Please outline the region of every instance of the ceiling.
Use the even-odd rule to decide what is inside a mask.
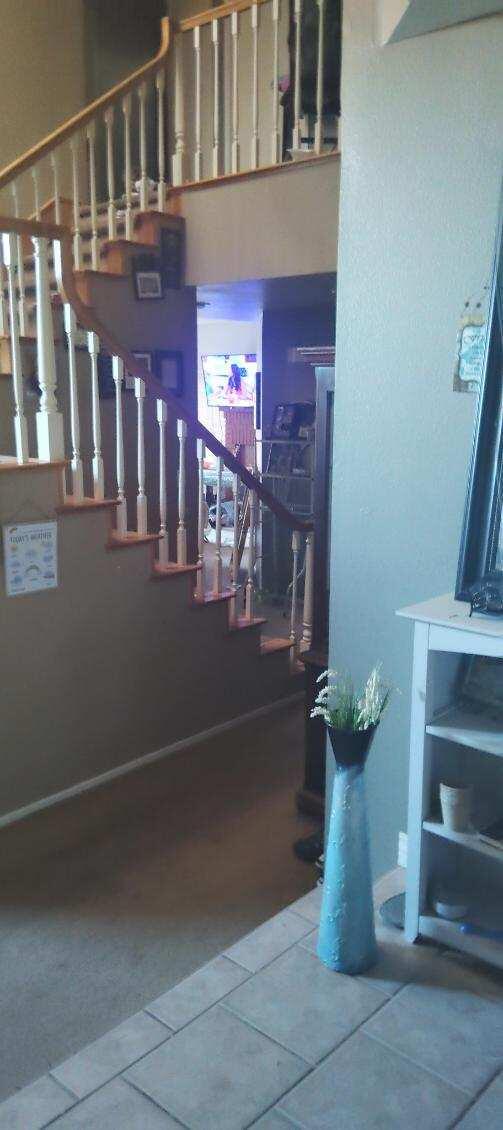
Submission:
[[[325,273],[321,274],[258,280],[243,280],[225,284],[215,284],[197,287],[197,302],[209,304],[198,309],[198,317],[202,320],[256,321],[263,310],[325,305],[335,303],[336,273]]]
[[[380,43],[394,42],[445,28],[457,24],[503,12],[503,0],[377,0],[377,15]]]

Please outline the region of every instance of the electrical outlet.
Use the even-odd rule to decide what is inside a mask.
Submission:
[[[398,856],[397,860],[398,866],[405,868],[407,867],[407,845],[408,847],[407,833],[403,831],[399,831],[398,840]]]

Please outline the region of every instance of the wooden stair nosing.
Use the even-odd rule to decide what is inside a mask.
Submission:
[[[50,461],[41,461],[37,459],[30,458],[27,463],[18,463],[15,457],[9,458],[0,457],[0,473],[16,472],[21,471],[36,471],[45,470],[51,468],[57,470],[65,468],[69,461],[65,459]]]
[[[255,617],[250,621],[246,617],[242,616],[233,621],[229,626],[229,634],[238,633],[244,631],[261,627],[267,623],[267,619],[262,617]]]
[[[233,590],[227,590],[219,594],[209,593],[205,593],[203,597],[194,596],[193,607],[198,608],[202,608],[212,604],[223,603],[229,601],[233,598],[234,594]]]
[[[141,535],[133,531],[129,531],[125,536],[118,535],[116,531],[112,531],[106,547],[111,550],[117,550],[127,548],[134,546],[153,544],[160,541],[162,535],[158,534],[151,534]]]
[[[276,654],[285,651],[290,651],[293,645],[289,639],[277,638],[267,638],[261,641],[260,652],[261,657],[272,654]]]
[[[91,498],[85,498],[78,501],[74,501],[71,496],[67,496],[66,501],[56,508],[58,514],[67,514],[112,508],[118,507],[119,503],[119,499],[107,499],[99,500]]]
[[[180,565],[174,562],[163,565],[156,561],[153,566],[153,570],[151,576],[151,580],[164,580],[170,577],[193,574],[203,567],[199,564],[194,564]]]

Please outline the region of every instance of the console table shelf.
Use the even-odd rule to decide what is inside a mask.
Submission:
[[[411,943],[425,937],[461,950],[503,968],[503,942],[474,931],[503,930],[503,851],[480,840],[475,832],[455,832],[446,828],[441,820],[431,815],[437,811],[440,781],[473,785],[475,811],[489,811],[493,820],[503,815],[503,722],[494,710],[481,708],[474,712],[458,701],[470,660],[474,656],[503,659],[503,619],[469,616],[469,606],[448,595],[401,610],[398,615],[414,621],[414,648],[411,722],[405,935]],[[464,933],[460,923],[438,916],[433,909],[435,896],[445,892],[468,906],[466,925],[472,932]],[[486,818],[474,822],[477,828],[488,822]]]

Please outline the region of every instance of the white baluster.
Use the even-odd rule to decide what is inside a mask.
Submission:
[[[0,335],[9,336],[9,321],[4,291],[5,285],[4,273],[0,256]]]
[[[204,443],[201,439],[197,439],[198,483],[198,561],[199,569],[197,574],[196,591],[196,595],[198,599],[202,600],[204,595],[204,541],[206,508],[204,488],[204,465],[205,447]]]
[[[26,324],[26,306],[25,287],[24,264],[24,254],[22,236],[16,236],[17,242],[18,294],[19,333],[22,337],[27,335]],[[13,181],[11,188],[13,198],[14,216],[19,219],[19,200],[18,195],[17,182]]]
[[[222,477],[223,462],[221,457],[217,457],[216,497],[215,547],[213,585],[213,594],[216,598],[220,595],[222,588],[222,534],[221,511],[221,499]]]
[[[139,103],[139,132],[140,154],[140,208],[142,212],[148,210],[148,190],[147,149],[146,98],[147,100],[147,86],[144,81],[140,86],[138,91]]]
[[[231,16],[232,58],[232,133],[231,162],[232,172],[236,174],[239,170],[239,97],[238,74],[239,24],[239,19],[238,12],[234,11]]]
[[[231,617],[234,621],[237,617],[237,603],[239,564],[239,480],[238,474],[233,474],[233,481],[234,524],[233,535],[232,572],[231,580],[232,584],[233,597],[231,603]]]
[[[17,287],[19,279],[18,239],[14,234],[8,233],[1,236],[2,242],[3,261],[7,271],[10,315],[11,359],[15,411],[14,420],[14,428],[17,463],[21,464],[28,463],[29,457],[27,426],[24,411],[24,396],[23,379],[19,333],[19,316],[17,300]]]
[[[202,173],[201,119],[201,43],[200,26],[195,26],[194,31],[195,73],[195,146],[194,169],[194,177],[195,181],[200,181]]]
[[[88,143],[89,161],[89,191],[90,207],[91,233],[91,246],[92,270],[98,270],[98,222],[96,188],[96,174],[95,143],[96,133],[95,122],[91,122],[87,128],[86,134]]]
[[[301,140],[301,101],[301,30],[302,8],[302,0],[294,0],[295,45],[295,64],[294,87],[293,127],[292,140],[292,148],[299,151]]]
[[[117,534],[121,537],[125,537],[127,533],[127,504],[125,494],[125,471],[122,402],[122,393],[124,368],[122,359],[114,356],[112,360],[113,372],[116,394],[116,470],[118,506],[116,511],[117,515]]]
[[[253,621],[254,617],[254,580],[256,553],[256,527],[257,499],[254,491],[249,491],[249,543],[248,566],[248,574],[245,591],[245,613],[247,621]]]
[[[317,154],[321,154],[323,142],[323,103],[324,81],[324,32],[325,0],[317,0],[319,16],[318,31],[318,50],[317,73],[316,102],[315,142],[314,147]]]
[[[293,566],[292,583],[291,606],[290,629],[290,638],[292,645],[292,658],[296,657],[298,644],[297,621],[298,576],[299,572],[300,536],[298,531],[294,531],[292,535],[292,546]]]
[[[147,499],[145,491],[145,446],[144,421],[145,382],[140,378],[135,378],[134,382],[137,405],[137,468],[138,482],[137,505],[137,533],[143,536],[147,534]]]
[[[253,43],[252,74],[252,128],[251,151],[251,168],[256,169],[258,165],[258,147],[259,143],[258,134],[258,40],[259,12],[258,3],[253,3],[251,10],[251,22]]]
[[[179,443],[178,495],[178,518],[177,541],[177,563],[183,565],[187,564],[187,542],[186,519],[186,449],[187,425],[185,421],[179,419],[177,422],[177,432]]]
[[[213,177],[219,176],[220,161],[220,99],[219,54],[219,20],[216,19],[211,22],[211,38],[213,45],[214,71],[213,125]]]
[[[91,362],[91,398],[93,453],[92,463],[93,485],[93,497],[97,500],[104,500],[104,468],[101,447],[101,424],[99,391],[98,368],[99,340],[97,335],[93,332],[88,332],[88,350]]]
[[[84,496],[83,479],[83,469],[80,448],[80,418],[79,411],[76,366],[75,338],[76,332],[76,316],[70,304],[64,303],[64,323],[68,346],[69,394],[72,455],[71,462],[72,486],[72,497],[74,502],[81,502]]]
[[[179,185],[185,182],[185,143],[183,67],[182,63],[183,45],[183,35],[179,34],[176,40],[175,48],[174,117],[175,151],[172,158],[172,169],[173,185]]]
[[[54,199],[54,216],[56,225],[61,223],[61,202],[59,186],[59,150],[54,150],[50,155],[50,161],[53,173]]]
[[[41,220],[40,190],[39,185],[38,166],[34,166],[31,170],[32,180],[33,180],[34,200],[34,214],[37,221]]]
[[[169,540],[167,526],[167,498],[166,475],[166,442],[167,404],[161,399],[157,399],[157,419],[159,427],[159,454],[160,464],[159,487],[160,534],[158,562],[162,565],[167,565],[169,561]]]
[[[313,608],[313,594],[314,574],[313,570],[314,562],[314,537],[313,533],[309,533],[306,538],[305,574],[304,587],[303,628],[301,642],[301,646],[308,649],[312,640]]]
[[[125,236],[127,240],[132,240],[132,176],[131,153],[131,95],[127,94],[124,98],[122,104],[124,119],[124,180],[125,210]]]
[[[272,7],[273,33],[273,69],[272,92],[272,124],[271,147],[271,156],[272,164],[278,163],[281,159],[281,141],[279,127],[279,92],[278,88],[279,76],[279,34],[280,0],[273,0]]]
[[[158,175],[157,206],[159,211],[163,212],[165,208],[166,193],[165,172],[165,129],[164,116],[165,70],[160,70],[156,76],[157,103],[158,143]]]
[[[81,249],[80,218],[79,166],[79,138],[77,134],[73,136],[70,143],[72,162],[72,180],[73,202],[73,240],[74,266],[76,270],[80,270],[82,266]]]
[[[108,237],[111,241],[116,238],[116,218],[115,195],[114,151],[113,140],[114,109],[112,106],[107,108],[104,114],[104,120],[106,132],[106,154],[107,176],[108,200]]]
[[[53,324],[48,263],[48,239],[36,236],[32,241],[34,246],[35,260],[37,337],[37,374],[41,392],[41,398],[36,418],[38,458],[43,461],[58,460],[64,458],[63,418],[58,409],[56,397],[56,371]]]

